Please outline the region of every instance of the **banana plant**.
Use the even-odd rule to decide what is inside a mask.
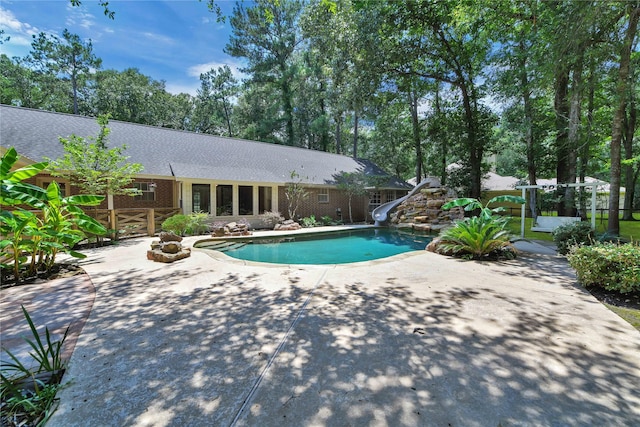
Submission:
[[[494,207],[489,207],[493,204],[498,203],[507,203],[522,204],[526,203],[525,199],[519,196],[505,195],[500,195],[490,199],[484,206],[480,200],[472,198],[460,198],[449,201],[442,206],[442,210],[448,210],[454,207],[463,207],[465,211],[469,212],[477,210],[480,211],[479,216],[487,221],[492,219],[506,224],[508,218],[506,217],[495,215],[506,210],[506,208],[502,206]]]
[[[0,164],[0,179],[1,183],[0,202],[3,206],[17,206],[13,211],[4,210],[0,211],[0,267],[12,270],[16,281],[20,280],[22,270],[26,269],[31,275],[40,270],[50,270],[55,263],[56,255],[61,252],[66,252],[77,258],[84,258],[84,255],[73,250],[74,246],[85,237],[85,232],[100,236],[107,232],[106,228],[95,219],[85,214],[79,206],[98,206],[105,196],[87,195],[77,195],[62,197],[59,186],[54,180],[46,190],[23,181],[36,175],[48,166],[46,162],[38,163],[11,171],[19,159],[15,148],[9,148],[2,157]],[[42,211],[40,216],[15,205],[25,205]]]
[[[23,210],[13,212],[9,211],[0,211],[0,234],[2,238],[0,241],[0,266],[5,269],[12,270],[16,281],[19,281],[21,267],[28,261],[27,254],[34,253],[35,243],[30,237],[33,229],[38,223],[36,215],[31,212]]]
[[[43,243],[42,249],[46,254],[44,265],[47,270],[54,265],[56,256],[59,252],[64,251],[77,258],[84,258],[85,255],[73,250],[74,246],[85,237],[85,232],[96,235],[103,235],[107,232],[106,228],[95,219],[85,214],[79,206],[95,206],[100,204],[105,196],[89,195],[77,195],[62,197],[59,186],[54,180],[46,189],[46,200],[42,209],[42,215],[41,226],[48,238]]]
[[[42,171],[48,166],[48,162],[43,162],[37,163],[20,168],[13,171],[11,170],[17,162],[18,158],[17,151],[12,147],[4,153],[0,162],[0,205],[7,206],[12,206],[22,204],[38,208],[42,207],[42,202],[46,197],[46,192],[41,188],[31,184],[25,183],[23,181],[36,175]]]

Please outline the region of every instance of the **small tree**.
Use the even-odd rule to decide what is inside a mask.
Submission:
[[[355,197],[365,196],[371,187],[378,187],[378,181],[384,178],[378,177],[372,177],[361,171],[352,173],[346,172],[342,172],[337,178],[337,188],[347,194],[348,198],[349,218],[351,223],[353,223],[352,208],[352,199]]]
[[[290,172],[290,176],[291,180],[286,186],[285,190],[285,194],[288,204],[288,211],[289,219],[295,220],[296,212],[299,206],[300,202],[307,198],[309,194],[302,184],[302,179],[298,173],[295,170]]]
[[[143,165],[136,163],[126,163],[127,158],[123,153],[127,149],[126,145],[109,149],[107,145],[110,131],[108,127],[108,115],[102,115],[97,118],[100,129],[98,136],[85,138],[71,135],[69,139],[60,138],[60,142],[64,146],[65,152],[64,156],[58,160],[52,161],[49,167],[52,175],[68,179],[70,183],[78,187],[85,193],[107,195],[109,209],[113,209],[113,195],[136,195],[140,192],[133,188],[129,187],[133,181],[134,175],[142,171]]]

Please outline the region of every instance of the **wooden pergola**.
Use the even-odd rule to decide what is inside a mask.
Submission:
[[[570,187],[591,187],[591,225],[594,230],[596,226],[596,203],[597,187],[609,184],[605,182],[596,181],[596,182],[573,183],[557,184],[549,184],[527,185],[516,186],[516,189],[522,189],[522,198],[526,200],[526,190],[531,189],[550,191]],[[521,237],[524,237],[525,229],[525,222],[526,204],[521,205]]]

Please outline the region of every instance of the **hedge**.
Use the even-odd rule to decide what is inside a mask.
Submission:
[[[640,291],[640,246],[632,243],[620,244],[606,242],[604,243],[595,243],[591,246],[584,246],[574,247],[567,256],[570,264],[576,271],[579,282],[588,287],[603,287],[608,290],[617,291],[621,293]]]

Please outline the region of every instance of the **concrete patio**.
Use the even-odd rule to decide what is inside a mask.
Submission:
[[[197,250],[189,258],[169,265],[145,260],[150,237],[85,252],[89,258],[81,263],[95,287],[95,303],[79,337],[64,380],[68,384],[59,394],[60,406],[47,426],[533,426],[638,425],[640,418],[640,333],[575,284],[575,277],[564,259],[548,253],[548,249],[524,242],[520,246],[529,251],[514,261],[495,263],[467,262],[420,251],[385,260],[338,266],[277,266],[250,264]]]

